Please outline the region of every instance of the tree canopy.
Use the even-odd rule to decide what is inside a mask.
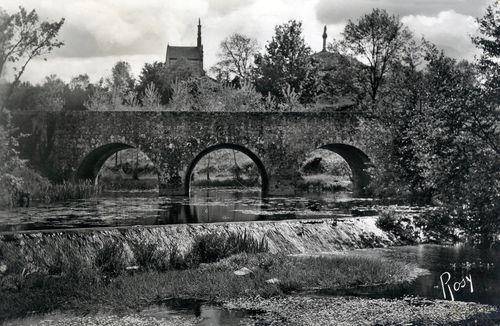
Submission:
[[[236,78],[241,81],[249,81],[251,78],[252,72],[254,65],[254,60],[259,50],[257,41],[254,39],[238,33],[234,33],[222,41],[219,46],[219,53],[217,54],[219,61],[210,70],[216,75],[217,79],[226,82],[228,82]]]
[[[57,36],[64,22],[64,18],[54,22],[40,21],[39,17],[35,10],[28,11],[23,7],[19,7],[19,12],[11,15],[0,9],[0,76],[3,74],[7,65],[12,66],[14,71],[14,79],[7,93],[6,97],[7,99],[19,82],[21,77],[30,61],[34,58],[49,54],[53,49],[61,47],[65,44],[57,38]]]
[[[282,100],[285,96],[284,92],[290,86],[291,90],[298,94],[303,102],[307,102],[311,98],[308,85],[312,85],[313,79],[311,72],[312,68],[310,57],[311,51],[310,47],[306,44],[302,32],[302,23],[291,19],[289,22],[275,27],[275,34],[265,47],[266,51],[263,55],[258,55],[256,59],[255,80],[256,89],[266,97],[269,93],[276,97],[277,99]]]

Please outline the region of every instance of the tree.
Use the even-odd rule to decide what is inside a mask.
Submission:
[[[10,113],[0,106],[0,207],[9,206],[25,206],[29,205],[30,194],[40,191],[40,189],[48,187],[49,181],[27,166],[27,162],[19,158],[19,153],[17,149],[18,145],[18,139],[14,136],[16,130],[11,123]]]
[[[39,91],[39,87],[33,85],[29,82],[20,82],[17,87],[14,88],[9,98],[4,100],[6,101],[3,104],[4,107],[12,111],[23,110],[29,110],[33,109],[34,103],[36,103],[36,99],[38,96]],[[6,84],[6,88],[5,93],[6,94],[10,88],[10,85]]]
[[[111,103],[111,95],[109,91],[108,87],[105,86],[104,80],[102,77],[97,83],[89,85],[89,95],[84,103],[84,107],[89,110],[97,111],[104,110],[108,110]]]
[[[113,88],[120,92],[126,91],[133,87],[135,82],[130,72],[131,68],[129,63],[124,61],[118,61],[112,68],[112,75],[110,79],[108,79],[108,84]]]
[[[217,55],[219,60],[211,70],[216,76],[218,80],[228,82],[237,77],[241,82],[250,80],[254,64],[254,58],[258,51],[258,42],[254,39],[238,33],[234,33],[222,41],[219,46],[219,52]]]
[[[494,0],[493,4],[487,7],[485,15],[482,17],[477,19],[479,26],[479,35],[472,37],[472,40],[476,47],[482,51],[481,57],[478,63],[485,80],[485,87],[487,92],[486,96],[494,102],[494,104],[498,105],[500,100],[500,3]]]
[[[90,80],[88,74],[84,73],[86,74],[81,74],[77,76],[71,78],[69,85],[69,89],[73,90],[77,90],[78,89],[83,90],[87,89],[90,84]]]
[[[151,108],[156,109],[160,107],[160,96],[156,88],[154,83],[151,82],[146,88],[146,89],[142,98],[142,103],[144,107],[151,109]]]
[[[419,114],[414,116],[413,124],[415,125],[413,136],[415,140],[418,164],[424,172],[426,186],[432,190],[434,199],[440,204],[444,214],[450,217],[455,226],[466,230],[468,238],[474,243],[487,244],[494,242],[498,229],[500,214],[500,191],[499,183],[500,177],[498,144],[489,140],[494,139],[497,117],[494,107],[488,105],[483,96],[476,67],[466,62],[457,63],[456,60],[447,57],[441,52],[432,47],[427,52],[426,59],[428,63],[423,82],[425,93]]]
[[[106,78],[105,82],[102,80],[96,84],[88,87],[89,94],[88,99],[84,104],[85,107],[92,110],[119,110],[127,107],[136,108],[139,104],[137,94],[134,87],[135,81],[130,71],[131,69],[130,64],[124,61],[118,61],[112,68],[112,73],[110,77]]]
[[[65,94],[66,86],[64,82],[59,78],[55,75],[51,75],[46,77],[44,82],[39,89],[39,91],[35,100],[34,107],[35,110],[44,111],[61,111],[65,104]]]
[[[169,101],[172,95],[172,90],[169,79],[167,75],[167,70],[164,63],[159,62],[155,62],[151,64],[146,62],[142,69],[138,79],[136,90],[140,98],[144,98],[146,91],[150,84],[154,84],[155,87],[159,95],[161,100],[161,104],[166,105]]]
[[[341,42],[341,47],[347,54],[352,55],[360,59],[365,65],[360,76],[370,100],[370,105],[373,109],[378,99],[380,90],[383,85],[388,73],[395,63],[399,62],[404,49],[408,45],[412,38],[411,32],[399,21],[399,17],[393,15],[389,15],[385,10],[378,9],[374,9],[371,13],[363,16],[356,22],[349,20],[343,32],[343,39]]]
[[[289,22],[275,27],[275,34],[272,39],[266,46],[266,54],[256,56],[256,67],[255,71],[256,77],[255,84],[258,91],[265,96],[270,93],[281,101],[284,97],[284,91],[290,86],[292,91],[300,95],[301,102],[307,102],[311,100],[312,95],[308,92],[311,88],[310,86],[313,82],[313,73],[311,73],[312,67],[310,59],[311,49],[305,43],[302,33],[302,23],[291,19]]]
[[[6,95],[7,100],[10,96],[14,89],[19,83],[21,77],[30,61],[35,58],[48,54],[55,48],[60,47],[65,44],[57,39],[58,33],[64,22],[64,18],[55,22],[40,21],[38,15],[34,9],[28,13],[24,7],[19,7],[19,12],[12,15],[9,15],[0,9],[0,77],[5,70],[7,64],[13,65],[14,72],[14,79]]]
[[[90,94],[91,85],[88,74],[81,74],[77,76],[72,77],[69,83],[65,88],[65,101],[64,110],[71,110],[69,111],[78,110],[84,110],[86,109],[84,105],[85,101],[89,98]]]

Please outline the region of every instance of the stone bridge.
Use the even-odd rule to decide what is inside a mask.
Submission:
[[[319,148],[327,149],[337,153],[345,159],[352,170],[355,189],[362,194],[369,183],[369,176],[366,170],[370,163],[370,151],[365,145],[366,132],[352,115],[336,113],[296,112],[289,113],[269,112],[264,113],[236,112],[183,112],[125,111],[33,112],[16,113],[12,118],[13,124],[29,136],[20,139],[21,157],[28,159],[33,167],[55,182],[79,179],[95,179],[103,163],[117,151],[128,148],[136,148],[145,153],[156,166],[161,195],[188,195],[192,171],[197,162],[209,152],[224,148],[239,150],[249,156],[257,165],[261,174],[263,195],[290,195],[295,193],[300,179],[299,171],[308,153]]]

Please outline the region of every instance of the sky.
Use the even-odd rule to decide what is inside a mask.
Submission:
[[[121,59],[130,63],[134,76],[138,76],[144,63],[164,61],[167,44],[176,45],[196,45],[196,22],[201,19],[204,50],[204,67],[207,71],[217,60],[218,46],[224,38],[235,32],[256,38],[262,50],[273,34],[275,26],[291,19],[302,20],[305,40],[314,51],[321,51],[323,26],[328,26],[328,42],[339,38],[347,20],[354,20],[376,8],[382,8],[396,15],[413,31],[416,37],[424,36],[428,40],[435,43],[449,55],[461,59],[473,59],[476,51],[469,37],[478,29],[474,18],[482,16],[487,5],[495,0],[273,0],[35,0],[2,0],[0,7],[10,13],[17,11],[19,6],[36,10],[43,20],[57,20],[64,16],[66,20],[59,34],[65,45],[48,56],[46,61],[38,59],[30,63],[22,79],[34,83],[42,82],[45,76],[55,74],[66,81],[79,74],[87,73],[93,82],[110,75],[113,64]],[[11,73],[7,72],[2,78],[11,80]]]

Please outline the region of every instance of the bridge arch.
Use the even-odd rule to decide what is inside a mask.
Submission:
[[[90,180],[94,181],[107,159],[117,152],[127,149],[133,149],[137,147],[124,143],[111,143],[104,145],[100,146],[87,153],[79,165],[76,175],[78,179],[86,180]]]
[[[339,143],[331,143],[319,147],[318,149],[325,149],[333,152],[339,155],[346,161],[350,168],[352,173],[353,179],[353,184],[355,193],[362,195],[366,195],[367,188],[370,182],[370,176],[367,170],[370,166],[371,162],[369,158],[363,151],[358,148],[351,145]]]
[[[261,178],[261,192],[262,196],[267,195],[268,191],[268,183],[269,185],[268,176],[265,167],[259,157],[247,148],[241,145],[229,143],[223,143],[214,145],[207,148],[202,151],[192,160],[187,169],[185,174],[184,181],[184,187],[186,195],[189,195],[190,189],[191,177],[197,164],[203,157],[212,152],[217,150],[224,149],[230,149],[239,151],[248,156],[256,165],[259,171]]]

